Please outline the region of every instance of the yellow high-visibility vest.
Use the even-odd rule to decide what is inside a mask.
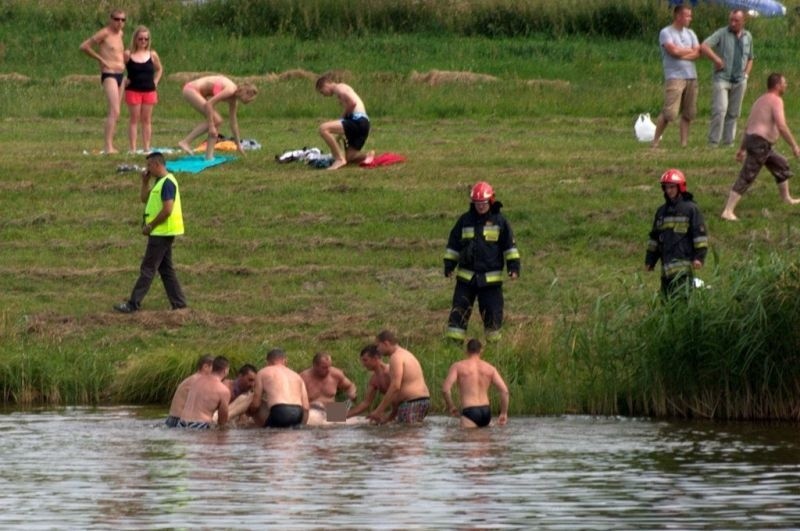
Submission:
[[[164,207],[161,198],[161,192],[164,182],[168,179],[175,185],[176,193],[171,214],[165,221],[154,227],[150,235],[157,236],[172,236],[184,234],[184,225],[183,221],[179,188],[176,180],[170,172],[157,181],[151,190],[145,207],[144,218],[145,224],[150,223]]]

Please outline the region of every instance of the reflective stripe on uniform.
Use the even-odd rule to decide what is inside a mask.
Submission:
[[[466,330],[461,328],[455,327],[448,327],[446,332],[445,337],[458,340],[464,340],[466,337]]]
[[[500,330],[490,330],[492,331],[487,330],[486,333],[486,338],[487,342],[495,342],[501,339],[502,338],[502,334]]]
[[[662,230],[672,229],[675,233],[684,233],[688,232],[689,226],[689,218],[686,216],[668,216],[664,218],[662,224],[658,227]]]
[[[692,268],[692,262],[687,260],[676,260],[664,265],[663,268],[663,272],[664,276],[668,277],[672,277],[680,273],[691,272]]]
[[[658,242],[652,239],[650,239],[647,245],[647,249],[649,252],[653,252],[657,251],[658,247]]]
[[[507,260],[516,260],[520,259],[520,254],[517,248],[516,247],[512,247],[504,252],[504,258]]]
[[[708,237],[706,236],[700,236],[696,238],[694,238],[693,243],[695,249],[706,248],[708,247]]]
[[[457,268],[457,278],[464,280],[468,282],[472,279],[475,274],[474,272],[466,269],[461,268]]]
[[[447,248],[444,255],[444,259],[447,260],[457,261],[459,258],[459,253],[451,248]]]
[[[462,239],[473,239],[474,237],[475,231],[474,227],[462,227]]]
[[[485,273],[486,283],[493,283],[502,282],[503,278],[503,274],[502,271],[493,271]]]

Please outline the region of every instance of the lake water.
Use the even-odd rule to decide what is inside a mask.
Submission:
[[[691,423],[575,416],[511,418],[508,426],[469,431],[458,428],[456,419],[433,416],[420,427],[344,426],[288,430],[238,429],[204,432],[164,428],[149,410],[121,407],[0,414],[0,527],[34,529],[142,529],[146,528],[271,529],[681,529],[800,528],[800,447],[797,426],[738,423]]]

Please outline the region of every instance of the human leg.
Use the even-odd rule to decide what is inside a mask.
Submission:
[[[771,149],[770,150],[764,161],[764,165],[774,177],[781,198],[785,203],[794,205],[800,203],[800,199],[795,199],[791,197],[789,190],[788,180],[793,174],[788,164],[787,159],[775,151]]]
[[[140,119],[142,132],[143,148],[145,152],[149,152],[151,148],[152,132],[152,119],[153,105],[143,104],[141,107]]]
[[[737,122],[741,114],[741,108],[748,81],[744,80],[739,83],[731,85],[729,92],[727,111],[725,115],[724,128],[722,134],[722,143],[725,145],[732,145],[735,141],[737,126]]]
[[[464,341],[466,337],[467,326],[472,312],[472,308],[478,291],[469,283],[456,281],[452,301],[451,311],[449,315],[448,325],[446,337],[459,341]]]
[[[190,82],[183,86],[182,94],[185,100],[198,112],[204,117],[204,121],[199,124],[185,137],[178,143],[179,147],[188,153],[193,154],[194,152],[190,145],[196,138],[208,130],[208,121],[206,115],[205,106],[206,100],[199,91],[192,86]]]
[[[169,245],[159,265],[158,270],[160,276],[169,300],[173,309],[181,309],[187,306],[186,300],[174,269],[172,259],[172,246],[173,238],[169,236],[170,240]]]
[[[107,100],[108,110],[104,126],[104,149],[107,154],[117,153],[118,151],[114,148],[113,143],[116,126],[120,114],[121,98],[120,84],[115,76],[107,76],[102,81],[102,85]]]
[[[128,303],[135,309],[139,309],[142,301],[151,286],[154,276],[171,244],[171,237],[149,236],[146,250],[140,268],[140,275],[133,289]],[[164,241],[169,238],[169,242]]]
[[[487,341],[495,341],[500,339],[503,319],[503,314],[504,302],[502,288],[501,284],[489,286],[481,289],[478,294],[478,298],[479,310],[483,320],[485,333]]]
[[[696,80],[683,80],[683,90],[680,97],[680,109],[681,113],[680,130],[680,141],[682,147],[686,147],[688,143],[690,125],[696,116],[698,86]]]
[[[328,168],[333,170],[337,169],[347,164],[346,158],[338,144],[335,135],[344,135],[344,130],[340,120],[331,121],[325,122],[319,126],[319,133],[331,151],[331,152],[334,157],[334,163]]]
[[[666,80],[664,92],[664,106],[656,122],[656,128],[653,141],[651,145],[654,149],[658,147],[663,133],[669,123],[676,120],[681,107],[681,97],[685,86],[683,80]]]
[[[129,149],[132,153],[136,151],[137,141],[137,135],[138,125],[141,118],[142,106],[137,104],[128,104],[129,114],[128,134],[129,138]]]
[[[723,126],[728,108],[729,104],[729,83],[722,81],[715,81],[712,85],[711,117],[709,130],[708,143],[712,146],[717,146],[723,138]]]

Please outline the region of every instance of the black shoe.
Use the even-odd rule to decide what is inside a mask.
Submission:
[[[132,313],[138,310],[127,301],[113,306],[113,309],[121,313]]]

